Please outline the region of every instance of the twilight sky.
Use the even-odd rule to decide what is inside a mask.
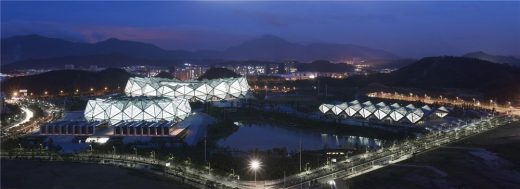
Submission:
[[[77,41],[95,42],[112,37],[153,43],[165,49],[185,49],[192,50],[209,49],[220,50],[247,40],[266,34],[272,34],[294,42],[305,43],[313,42],[348,43],[383,49],[404,57],[416,57],[442,55],[460,55],[470,51],[481,50],[492,54],[520,56],[520,2],[328,2],[217,2],[213,1],[195,2],[9,2],[1,1],[1,37],[29,34],[37,34]]]

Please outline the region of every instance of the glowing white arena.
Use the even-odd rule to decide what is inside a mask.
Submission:
[[[179,98],[173,99],[162,97],[112,97],[114,98],[89,100],[84,112],[84,117],[89,121],[108,121],[113,124],[123,121],[148,121],[152,122],[163,121],[178,122],[184,119],[190,115],[191,109],[190,105],[187,99]]]
[[[418,108],[411,104],[403,107],[399,104],[395,103],[389,106],[382,102],[375,104],[369,101],[362,103],[356,100],[349,102],[345,102],[337,104],[323,104],[319,106],[319,110],[324,114],[346,117],[354,117],[356,116],[368,119],[371,117],[375,117],[379,120],[389,119],[393,121],[400,121],[405,120],[413,124],[417,123],[430,115],[434,115],[440,118],[444,117],[450,112],[446,108],[442,106],[436,109],[431,109],[428,105]]]
[[[125,88],[125,93],[129,96],[158,96],[172,98],[183,98],[192,101],[204,101],[202,102],[225,100],[243,97],[245,96],[250,88],[245,77],[231,78],[196,81],[191,80],[189,81],[182,81],[174,79],[152,78],[133,77],[129,79]]]

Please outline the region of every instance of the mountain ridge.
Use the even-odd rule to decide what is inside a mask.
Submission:
[[[202,60],[209,59],[232,60],[263,60],[276,61],[295,60],[305,62],[310,62],[314,60],[323,59],[334,61],[339,61],[356,57],[366,59],[397,59],[397,56],[385,51],[356,45],[346,44],[312,43],[307,45],[291,42],[273,35],[264,35],[230,47],[221,51],[210,51],[206,50],[196,51],[189,51],[180,49],[174,50],[165,50],[153,44],[134,41],[111,38],[94,43],[84,43],[68,41],[63,39],[47,37],[34,34],[35,35],[15,36],[6,38],[2,38],[2,64],[4,65],[30,59],[37,59],[70,56],[81,56],[103,54],[117,53],[126,54],[135,57],[156,60]]]
[[[481,51],[476,51],[474,52],[470,52],[463,55],[463,57],[467,57],[479,59],[497,63],[501,63],[508,64],[514,66],[520,67],[520,57],[512,56],[505,56],[488,54],[488,53]]]

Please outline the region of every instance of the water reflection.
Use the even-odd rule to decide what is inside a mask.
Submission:
[[[256,149],[265,150],[276,148],[286,148],[290,151],[298,151],[301,140],[302,149],[306,150],[335,149],[341,148],[354,149],[377,148],[381,146],[382,141],[379,139],[375,139],[358,136],[341,135],[337,135],[329,133],[320,133],[319,131],[307,130],[295,127],[279,126],[281,125],[266,123],[242,123],[237,131],[229,136],[218,141],[219,146],[242,151],[247,151]]]

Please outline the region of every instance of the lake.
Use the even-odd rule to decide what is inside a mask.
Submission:
[[[217,143],[220,147],[227,147],[242,151],[247,151],[256,149],[261,150],[267,150],[275,148],[285,148],[290,151],[298,151],[301,141],[302,149],[306,150],[335,149],[343,149],[347,148],[351,149],[360,148],[377,148],[381,145],[382,140],[372,138],[368,138],[360,136],[354,136],[342,134],[338,135],[331,133],[327,133],[322,131],[312,130],[302,128],[286,126],[272,123],[244,123],[238,122],[235,124],[239,125],[239,129],[237,131],[225,138],[220,139]]]

